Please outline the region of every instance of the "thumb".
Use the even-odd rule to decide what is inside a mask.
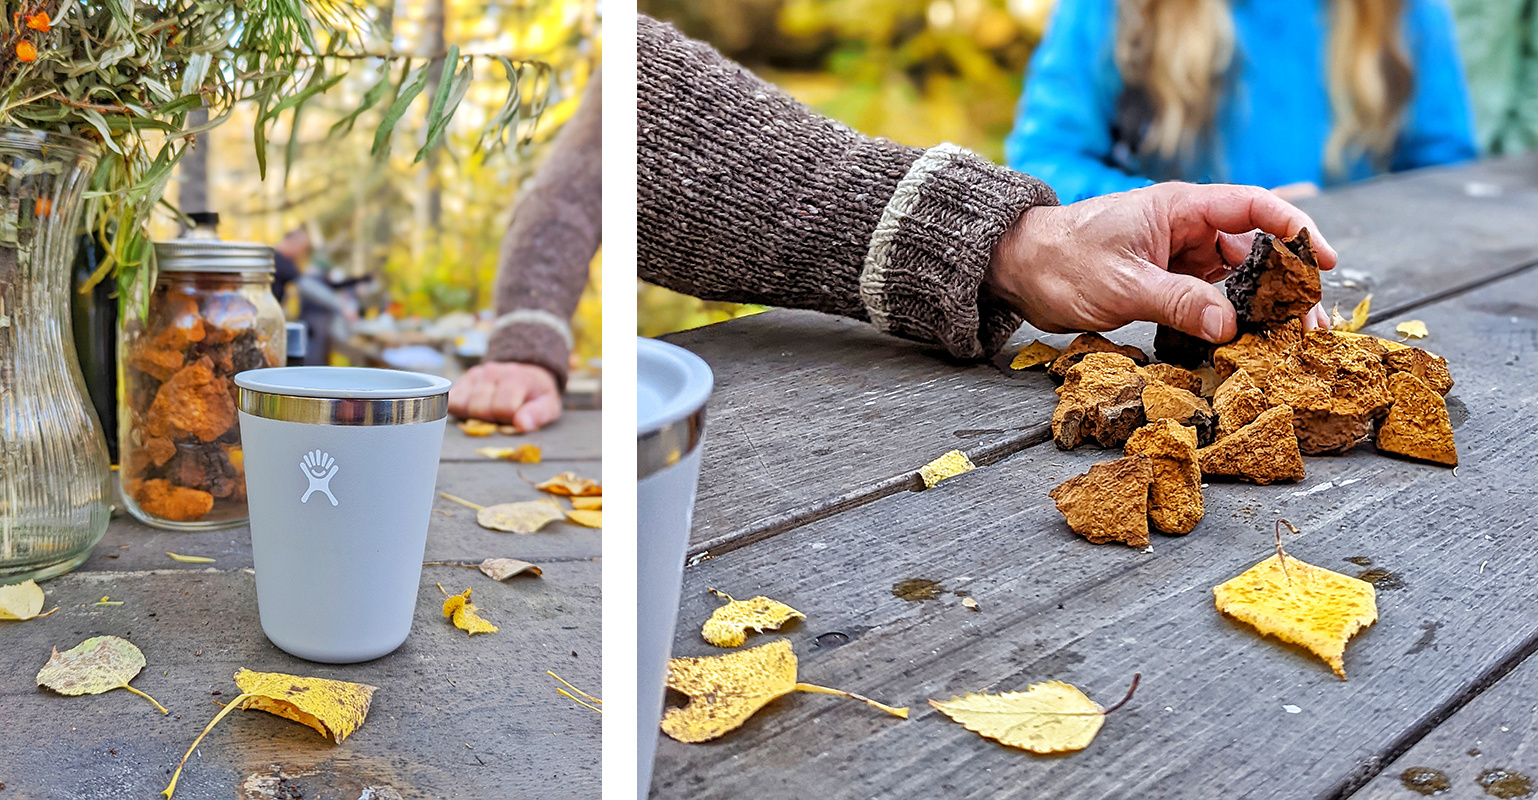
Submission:
[[[1196,277],[1171,273],[1152,267],[1144,273],[1147,277],[1142,288],[1138,317],[1168,326],[1215,343],[1230,341],[1236,333],[1237,321],[1235,311],[1223,292],[1213,285]]]

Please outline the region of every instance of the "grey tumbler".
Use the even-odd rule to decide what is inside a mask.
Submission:
[[[412,624],[447,413],[448,381],[440,377],[388,370],[338,367],[287,367],[253,370],[236,375],[258,605],[262,629],[275,646],[300,658],[327,663],[354,663],[392,653],[406,639]]]

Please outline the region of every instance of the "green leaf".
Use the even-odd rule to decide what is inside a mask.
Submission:
[[[404,81],[393,102],[387,109],[375,134],[371,154],[377,157],[388,155],[391,136],[397,124],[414,99],[421,93],[426,84],[429,64],[416,70]]]
[[[476,151],[494,152],[505,148],[507,144],[505,133],[516,120],[521,104],[520,83],[524,67],[514,65],[512,61],[504,57],[496,57],[496,61],[501,65],[509,85],[508,95],[500,109],[492,115],[484,127],[475,147]]]
[[[473,61],[467,61],[464,69],[455,77],[446,102],[439,108],[436,116],[429,114],[427,135],[424,144],[416,154],[413,163],[421,162],[441,141],[456,110],[466,94],[473,76]]]
[[[284,111],[298,106],[319,94],[323,94],[346,78],[346,74],[342,73],[317,84],[312,80],[310,85],[300,92],[284,99],[274,106],[266,115],[269,121],[274,119]]]
[[[392,84],[389,77],[389,62],[384,62],[379,69],[380,79],[365,92],[358,107],[333,125],[328,132],[328,137],[347,133],[351,131],[357,119],[381,100]]]
[[[122,156],[123,151],[114,140],[107,122],[100,112],[93,109],[80,109],[81,116],[98,131],[107,147]]]

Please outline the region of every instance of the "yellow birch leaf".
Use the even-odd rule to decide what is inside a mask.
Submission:
[[[1358,331],[1367,324],[1370,310],[1372,295],[1368,293],[1357,305],[1353,310],[1351,319],[1349,321],[1347,330],[1351,332]]]
[[[497,432],[498,426],[494,423],[481,420],[471,419],[465,419],[457,425],[465,435],[475,437],[484,437]]]
[[[603,504],[601,495],[592,497],[574,497],[570,498],[573,508],[577,510],[602,510]]]
[[[462,594],[450,596],[445,602],[442,609],[444,617],[449,618],[456,627],[467,632],[468,635],[497,632],[499,628],[479,616],[477,607],[469,599],[472,590],[468,588]]]
[[[745,643],[749,629],[759,632],[777,628],[793,619],[806,619],[804,614],[787,605],[762,596],[757,596],[747,600],[737,600],[724,593],[711,589],[712,593],[728,601],[726,605],[716,608],[702,628],[702,636],[707,642],[720,647],[736,647]]]
[[[493,530],[523,534],[535,533],[547,524],[565,518],[565,512],[558,504],[550,500],[541,500],[499,504],[481,508],[477,513],[477,521],[483,527]]]
[[[920,470],[920,474],[926,489],[932,488],[941,481],[975,469],[975,466],[961,450],[952,450],[924,466]]]
[[[1353,635],[1377,619],[1374,587],[1368,582],[1306,563],[1284,554],[1278,545],[1278,552],[1245,572],[1214,588],[1216,607],[1222,613],[1251,626],[1260,632],[1302,647],[1322,658],[1343,681],[1346,677],[1343,664],[1344,647]]]
[[[30,579],[19,584],[0,586],[0,620],[29,620],[39,615],[45,602],[44,593],[34,581]]]
[[[1060,355],[1061,351],[1036,339],[1030,344],[1021,349],[1010,364],[1012,370],[1021,370],[1049,364]]]
[[[668,687],[690,696],[690,702],[682,708],[668,708],[660,724],[663,732],[680,742],[695,743],[717,738],[739,727],[757,711],[775,699],[795,691],[832,694],[856,699],[906,720],[909,710],[887,706],[853,693],[797,682],[797,661],[788,640],[781,639],[753,648],[710,657],[669,659]]]
[[[524,572],[529,572],[536,576],[542,576],[542,569],[528,562],[509,558],[487,558],[479,566],[480,571],[492,579],[500,581]]]
[[[475,452],[479,455],[489,458],[521,463],[540,463],[542,456],[542,452],[539,447],[529,444],[524,444],[515,448],[501,447],[490,447],[478,448]]]
[[[563,472],[541,483],[536,484],[536,488],[552,494],[570,497],[585,496],[602,496],[601,486],[598,482],[578,476],[572,472]]]
[[[569,520],[583,526],[591,528],[602,528],[602,510],[573,510],[565,512]]]
[[[63,695],[72,696],[101,694],[114,689],[123,688],[148,700],[166,715],[167,710],[149,695],[128,685],[147,663],[143,654],[134,644],[116,636],[100,636],[89,638],[62,654],[55,647],[49,660],[36,676],[36,683]]]
[[[930,700],[930,705],[971,731],[1013,747],[1044,754],[1081,750],[1092,742],[1103,724],[1106,710],[1071,685],[1057,680],[1029,685],[1026,691],[997,694],[969,693],[946,702]]]
[[[261,710],[308,726],[338,744],[362,726],[366,718],[375,686],[358,683],[277,673],[264,673],[241,669],[233,677],[241,692],[216,714],[184,754],[167,787],[160,793],[168,799],[172,797],[187,759],[216,724],[235,709]]]
[[[1426,324],[1420,320],[1408,320],[1397,325],[1395,329],[1398,334],[1407,339],[1419,339],[1426,338],[1429,334]]]
[[[182,555],[170,552],[165,554],[175,561],[186,563],[215,563],[215,559],[210,557],[194,556]]]

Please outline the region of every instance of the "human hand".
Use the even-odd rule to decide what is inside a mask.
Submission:
[[[491,362],[474,366],[453,384],[449,393],[449,411],[456,416],[513,425],[521,432],[530,432],[558,419],[562,412],[562,403],[556,376],[547,369],[534,364],[505,362]]]
[[[1248,255],[1256,229],[1287,238],[1309,227],[1321,270],[1333,268],[1339,258],[1308,215],[1259,187],[1165,183],[1057,207],[1041,206],[1028,209],[995,246],[984,286],[1021,312],[1032,325],[1046,332],[1108,331],[1140,319],[1160,323],[1213,342],[1227,342],[1236,334],[1236,313],[1224,293],[1212,285]]]
[[[1301,199],[1317,196],[1322,191],[1318,185],[1310,181],[1305,181],[1287,184],[1272,188],[1270,191],[1281,199],[1291,202]]]

